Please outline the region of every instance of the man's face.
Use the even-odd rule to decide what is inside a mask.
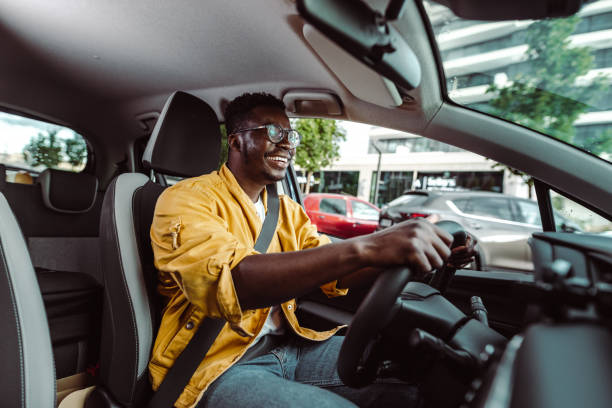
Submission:
[[[266,129],[259,129],[239,133],[242,143],[241,142],[240,166],[244,166],[246,173],[252,180],[263,184],[267,184],[281,180],[285,177],[286,170],[295,152],[295,148],[291,149],[286,137],[277,144],[272,143],[268,138]],[[274,124],[285,129],[290,128],[290,121],[282,109],[268,106],[261,106],[253,109],[250,114],[251,118],[245,123],[244,128],[251,128],[269,124]]]

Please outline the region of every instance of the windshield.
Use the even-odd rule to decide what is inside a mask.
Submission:
[[[425,1],[425,7],[431,22],[443,64],[449,98],[458,104],[508,120],[561,140],[612,162],[612,94],[610,90],[612,79],[612,0],[589,1],[577,15],[568,18],[539,20],[490,22],[465,20],[455,16],[450,9],[437,3]]]

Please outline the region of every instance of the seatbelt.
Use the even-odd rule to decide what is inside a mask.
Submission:
[[[191,340],[172,366],[158,389],[148,404],[148,408],[165,408],[172,407],[186,386],[226,322],[222,319],[204,318]],[[267,194],[267,213],[263,223],[262,229],[256,241],[254,249],[261,253],[266,253],[275,232],[278,220],[279,200],[275,183],[266,186]]]

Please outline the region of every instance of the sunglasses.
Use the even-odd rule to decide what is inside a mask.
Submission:
[[[249,131],[262,129],[266,129],[267,136],[270,141],[275,144],[279,143],[286,137],[292,149],[297,147],[300,144],[301,136],[298,131],[291,129],[285,129],[277,125],[273,124],[266,124],[258,127],[243,129],[234,131],[233,133],[237,133]]]

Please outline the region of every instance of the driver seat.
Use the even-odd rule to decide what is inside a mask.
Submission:
[[[87,398],[86,407],[135,407],[145,406],[151,394],[147,365],[159,323],[162,300],[156,292],[157,272],[153,264],[153,253],[150,242],[149,232],[157,199],[166,186],[152,181],[141,173],[124,173],[114,179],[105,193],[101,216],[100,233],[102,245],[102,267],[105,287],[100,362],[100,375],[98,386]],[[143,162],[159,180],[164,180],[159,174],[183,177],[193,177],[218,169],[221,143],[220,126],[215,112],[207,103],[192,95],[178,91],[169,97],[156,124],[143,155]]]

